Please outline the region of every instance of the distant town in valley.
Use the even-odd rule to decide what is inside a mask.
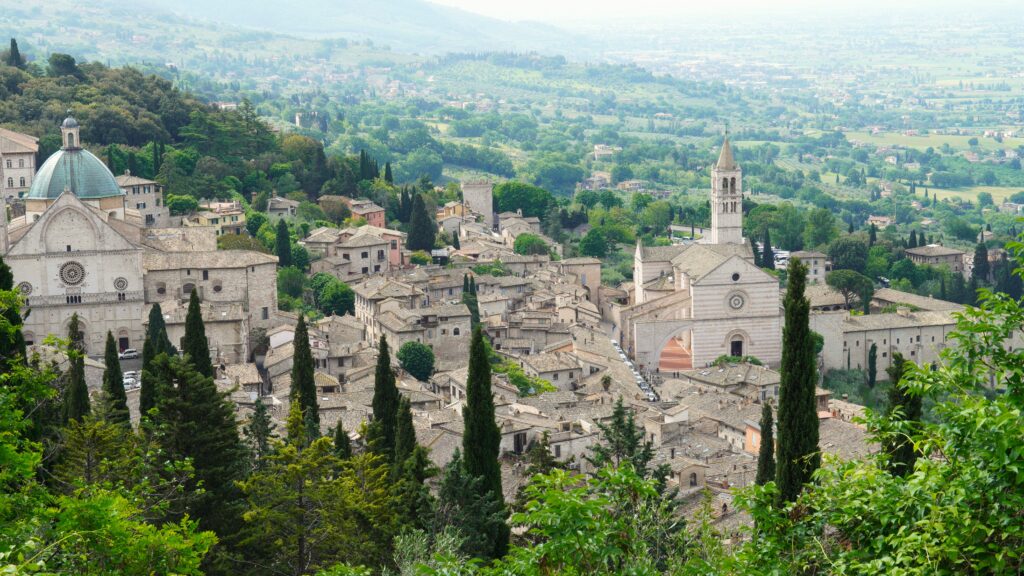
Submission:
[[[11,43],[0,57],[0,424],[0,485],[0,572],[71,574],[563,575],[588,574],[1015,574],[1024,569],[1024,459],[1020,367],[1024,354],[1020,239],[1024,225],[1024,9],[997,1],[863,14],[850,3],[827,9],[736,14],[580,24],[501,20],[421,0],[196,3],[149,0],[143,9],[112,0],[86,5],[56,1],[5,6],[0,31]]]

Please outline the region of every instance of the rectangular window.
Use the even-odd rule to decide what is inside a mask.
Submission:
[[[269,319],[269,308],[267,307],[263,307],[261,313],[262,319],[265,320]]]
[[[362,267],[361,271],[363,274],[367,274],[368,272],[368,267]]]
[[[203,270],[202,272],[202,276],[203,280],[207,280],[209,279],[209,275],[208,270]]]
[[[365,251],[361,253],[361,258],[364,259],[368,258],[368,252],[365,252]]]
[[[392,250],[397,249],[397,241],[395,240],[391,240],[391,248]]]
[[[375,265],[374,268],[374,272],[380,272],[380,265]]]
[[[556,458],[560,458],[561,456],[561,445],[557,444],[554,447],[554,454]]]

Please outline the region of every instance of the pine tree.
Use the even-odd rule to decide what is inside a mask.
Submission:
[[[343,424],[339,421],[334,431],[333,446],[335,456],[342,460],[345,460],[352,457],[353,451],[352,452],[351,440],[347,433],[344,429]]]
[[[374,433],[370,443],[372,450],[390,459],[395,455],[397,419],[398,408],[400,400],[386,337],[382,335],[379,343],[372,404],[374,423]]]
[[[251,460],[253,464],[253,469],[262,469],[265,460],[272,452],[271,442],[276,436],[274,432],[275,427],[267,408],[260,398],[256,398],[253,411],[243,429],[243,435],[246,443],[249,447]]]
[[[792,503],[820,464],[819,439],[819,425],[816,403],[817,371],[814,340],[809,325],[809,303],[805,295],[807,267],[795,258],[790,261],[788,268],[788,284],[785,299],[785,322],[783,332],[783,353],[782,357],[777,430],[778,436],[776,481],[779,488],[779,501]]]
[[[393,178],[391,166],[390,162],[386,162],[385,167],[384,176],[384,180],[389,184],[393,183]]]
[[[200,302],[197,290],[192,290],[186,317],[185,332],[182,351],[200,374],[211,379],[215,375],[210,357],[210,348],[205,332],[205,328],[201,313]]]
[[[26,65],[23,57],[20,52],[17,42],[15,38],[11,38],[10,42],[10,46],[5,63],[9,66],[21,69],[24,69]]]
[[[106,410],[107,417],[110,421],[130,426],[130,416],[127,404],[127,396],[125,391],[116,342],[111,332],[108,331],[104,356],[105,368],[103,376],[103,387],[104,399],[108,404]]]
[[[500,465],[498,461],[501,435],[495,420],[495,411],[491,387],[491,367],[484,342],[482,330],[478,325],[473,332],[466,389],[466,404],[463,410],[464,427],[463,442],[463,451],[466,471],[470,476],[483,478],[480,489],[487,492],[504,508],[504,502],[502,490]],[[496,558],[504,555],[508,545],[509,530],[504,524],[494,541],[488,557]]]
[[[160,443],[172,459],[179,460],[190,458],[196,475],[185,485],[189,496],[183,507],[171,511],[172,520],[187,514],[199,520],[200,528],[215,531],[222,541],[229,540],[241,525],[240,491],[235,482],[243,478],[249,459],[248,451],[239,437],[234,405],[227,393],[218,391],[212,377],[205,376],[190,362],[183,358],[160,355],[153,360],[151,370],[147,375],[162,392],[154,428]],[[201,485],[203,492],[196,492]]]
[[[761,268],[774,269],[775,267],[775,262],[774,253],[771,246],[770,234],[767,226],[764,231],[761,261]]]
[[[768,402],[764,402],[762,408],[762,413],[760,421],[760,428],[761,436],[758,459],[757,473],[755,482],[759,485],[763,485],[775,479],[776,465],[774,454],[775,448],[774,444],[773,419],[773,414],[771,406]]]
[[[474,476],[467,470],[460,452],[456,450],[451,461],[445,466],[438,493],[438,502],[434,523],[438,532],[449,527],[456,528],[464,540],[460,551],[467,557],[482,558],[495,558],[495,543],[507,533],[505,522],[505,512],[503,504],[491,496],[482,477]]]
[[[320,436],[320,422],[314,372],[314,362],[310,346],[307,327],[303,315],[300,314],[293,340],[293,363],[291,375],[290,401],[299,404],[307,429],[305,435],[309,442]]]
[[[636,425],[633,410],[625,407],[621,395],[616,401],[609,424],[597,423],[604,441],[591,445],[592,456],[585,456],[595,469],[610,465],[617,468],[624,463],[630,463],[639,475],[647,477],[651,474],[649,465],[654,456],[653,444],[645,440],[644,431]]]
[[[25,342],[22,331],[17,329],[0,330],[0,373],[6,373],[12,362],[19,358],[24,359],[26,351]],[[0,291],[12,291],[14,288],[12,271],[0,255]],[[23,324],[20,312],[14,305],[0,312],[0,321],[4,322],[11,327],[19,327]]]
[[[278,258],[278,268],[285,268],[292,265],[292,257],[290,237],[290,233],[287,224],[283,218],[277,223],[275,242],[275,253]]]
[[[177,352],[169,341],[160,303],[155,303],[150,310],[142,354],[142,374],[150,369],[152,361],[156,356],[162,353],[175,356]],[[139,402],[140,415],[144,417],[153,408],[158,404],[157,392],[152,383],[143,377],[141,383]]]
[[[867,382],[869,389],[874,389],[877,379],[877,345],[873,342],[869,349],[867,363]]]
[[[988,251],[985,242],[979,242],[976,246],[974,254],[972,280],[979,285],[983,285],[987,283],[991,271],[988,259]]]
[[[904,358],[901,353],[894,353],[891,365],[887,371],[891,384],[888,396],[889,404],[887,411],[889,417],[900,421],[901,429],[898,437],[890,439],[884,443],[884,448],[889,457],[889,471],[895,475],[904,476],[913,471],[918,455],[908,435],[914,431],[922,416],[922,402],[921,397],[911,392],[901,382],[906,370]]]
[[[90,404],[87,384],[85,379],[84,364],[85,353],[80,328],[80,322],[76,312],[69,321],[68,336],[70,343],[67,353],[69,364],[65,391],[64,416],[64,422],[79,421],[90,413]]]
[[[429,251],[433,249],[435,240],[436,231],[434,227],[434,220],[428,213],[422,195],[418,193],[414,195],[407,242],[408,249],[415,251],[422,250]]]

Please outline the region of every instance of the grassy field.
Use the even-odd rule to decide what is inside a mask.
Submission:
[[[930,134],[922,136],[910,136],[893,132],[887,132],[876,134],[872,134],[865,132],[845,132],[847,139],[879,145],[896,145],[923,150],[929,147],[939,148],[946,144],[957,150],[966,150],[971,148],[967,141],[973,137],[967,136]],[[978,137],[978,147],[985,150],[991,150],[1013,148],[1024,144],[1024,138],[1009,138],[1000,143],[990,138],[984,138]]]
[[[1013,194],[1024,191],[1024,187],[974,186],[960,189],[941,189],[932,187],[928,187],[929,193],[935,193],[940,200],[946,198],[959,198],[965,200],[975,201],[979,192],[989,192],[993,197],[994,202],[998,204],[1002,202],[1008,197]]]

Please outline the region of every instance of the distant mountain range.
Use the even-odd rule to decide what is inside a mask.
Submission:
[[[142,0],[132,3],[134,10],[140,10],[140,4],[186,17],[214,22],[222,25],[243,27],[302,37],[342,37],[354,40],[370,40],[378,44],[385,44],[398,51],[432,54],[454,51],[537,51],[563,53],[578,50],[580,40],[569,33],[545,24],[530,22],[513,23],[419,0]]]

